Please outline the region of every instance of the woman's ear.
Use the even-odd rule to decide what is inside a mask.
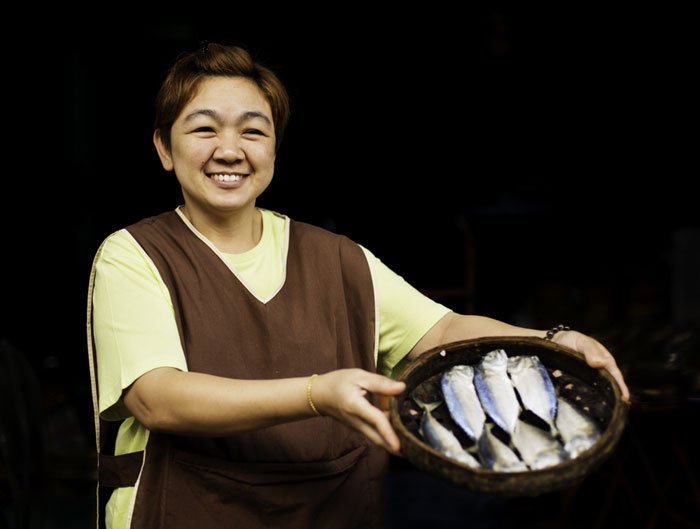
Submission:
[[[174,167],[170,150],[164,143],[161,135],[159,130],[155,130],[153,136],[153,141],[163,167],[167,171],[172,171]]]

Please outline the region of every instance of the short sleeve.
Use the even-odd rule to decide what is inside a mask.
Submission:
[[[363,247],[371,268],[379,317],[379,339],[377,368],[380,373],[389,375],[393,369],[411,350],[420,339],[443,317],[451,311],[446,307],[432,300],[417,290],[383,263],[369,251]]]
[[[122,230],[111,235],[104,243],[95,265],[95,280],[93,294],[93,327],[97,365],[99,408],[102,418],[109,420],[123,419],[131,415],[121,401],[122,392],[144,373],[159,367],[171,367],[186,371],[187,367],[169,293],[154,264],[126,230]]]

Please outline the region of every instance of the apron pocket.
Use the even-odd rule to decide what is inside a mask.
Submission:
[[[166,511],[165,515],[166,527],[190,527],[200,529],[205,527],[254,529],[263,527],[312,528],[361,527],[368,512],[379,498],[369,498],[367,466],[361,462],[369,449],[365,446],[360,446],[333,460],[310,462],[270,462],[256,463],[227,461],[196,454],[177,451],[173,453],[167,480]]]
[[[344,473],[354,466],[367,450],[367,446],[360,446],[333,460],[305,462],[261,462],[257,463],[243,462],[232,462],[196,454],[176,452],[173,457],[175,466],[189,467],[193,470],[252,485],[264,485],[276,483],[291,483],[326,477]]]

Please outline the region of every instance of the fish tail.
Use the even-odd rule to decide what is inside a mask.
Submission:
[[[549,423],[550,431],[550,435],[551,433],[552,437],[561,439],[561,434],[556,426],[553,421]]]
[[[428,403],[423,401],[414,395],[413,399],[420,408],[427,412],[431,412],[435,409],[442,404],[442,401],[437,401]]]

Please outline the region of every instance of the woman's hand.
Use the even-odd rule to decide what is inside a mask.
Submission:
[[[612,375],[619,385],[623,395],[623,399],[629,403],[630,394],[622,374],[612,354],[600,343],[591,337],[575,331],[560,331],[554,335],[552,341],[568,347],[584,354],[586,361],[591,367],[598,368],[604,368]]]
[[[312,396],[314,404],[320,413],[334,418],[362,433],[375,444],[384,448],[391,453],[398,455],[400,448],[400,442],[389,421],[386,413],[371,404],[365,397],[370,393],[382,396],[390,396],[397,395],[404,391],[406,385],[402,382],[398,382],[384,376],[359,369],[342,369],[320,375],[313,381]]]

